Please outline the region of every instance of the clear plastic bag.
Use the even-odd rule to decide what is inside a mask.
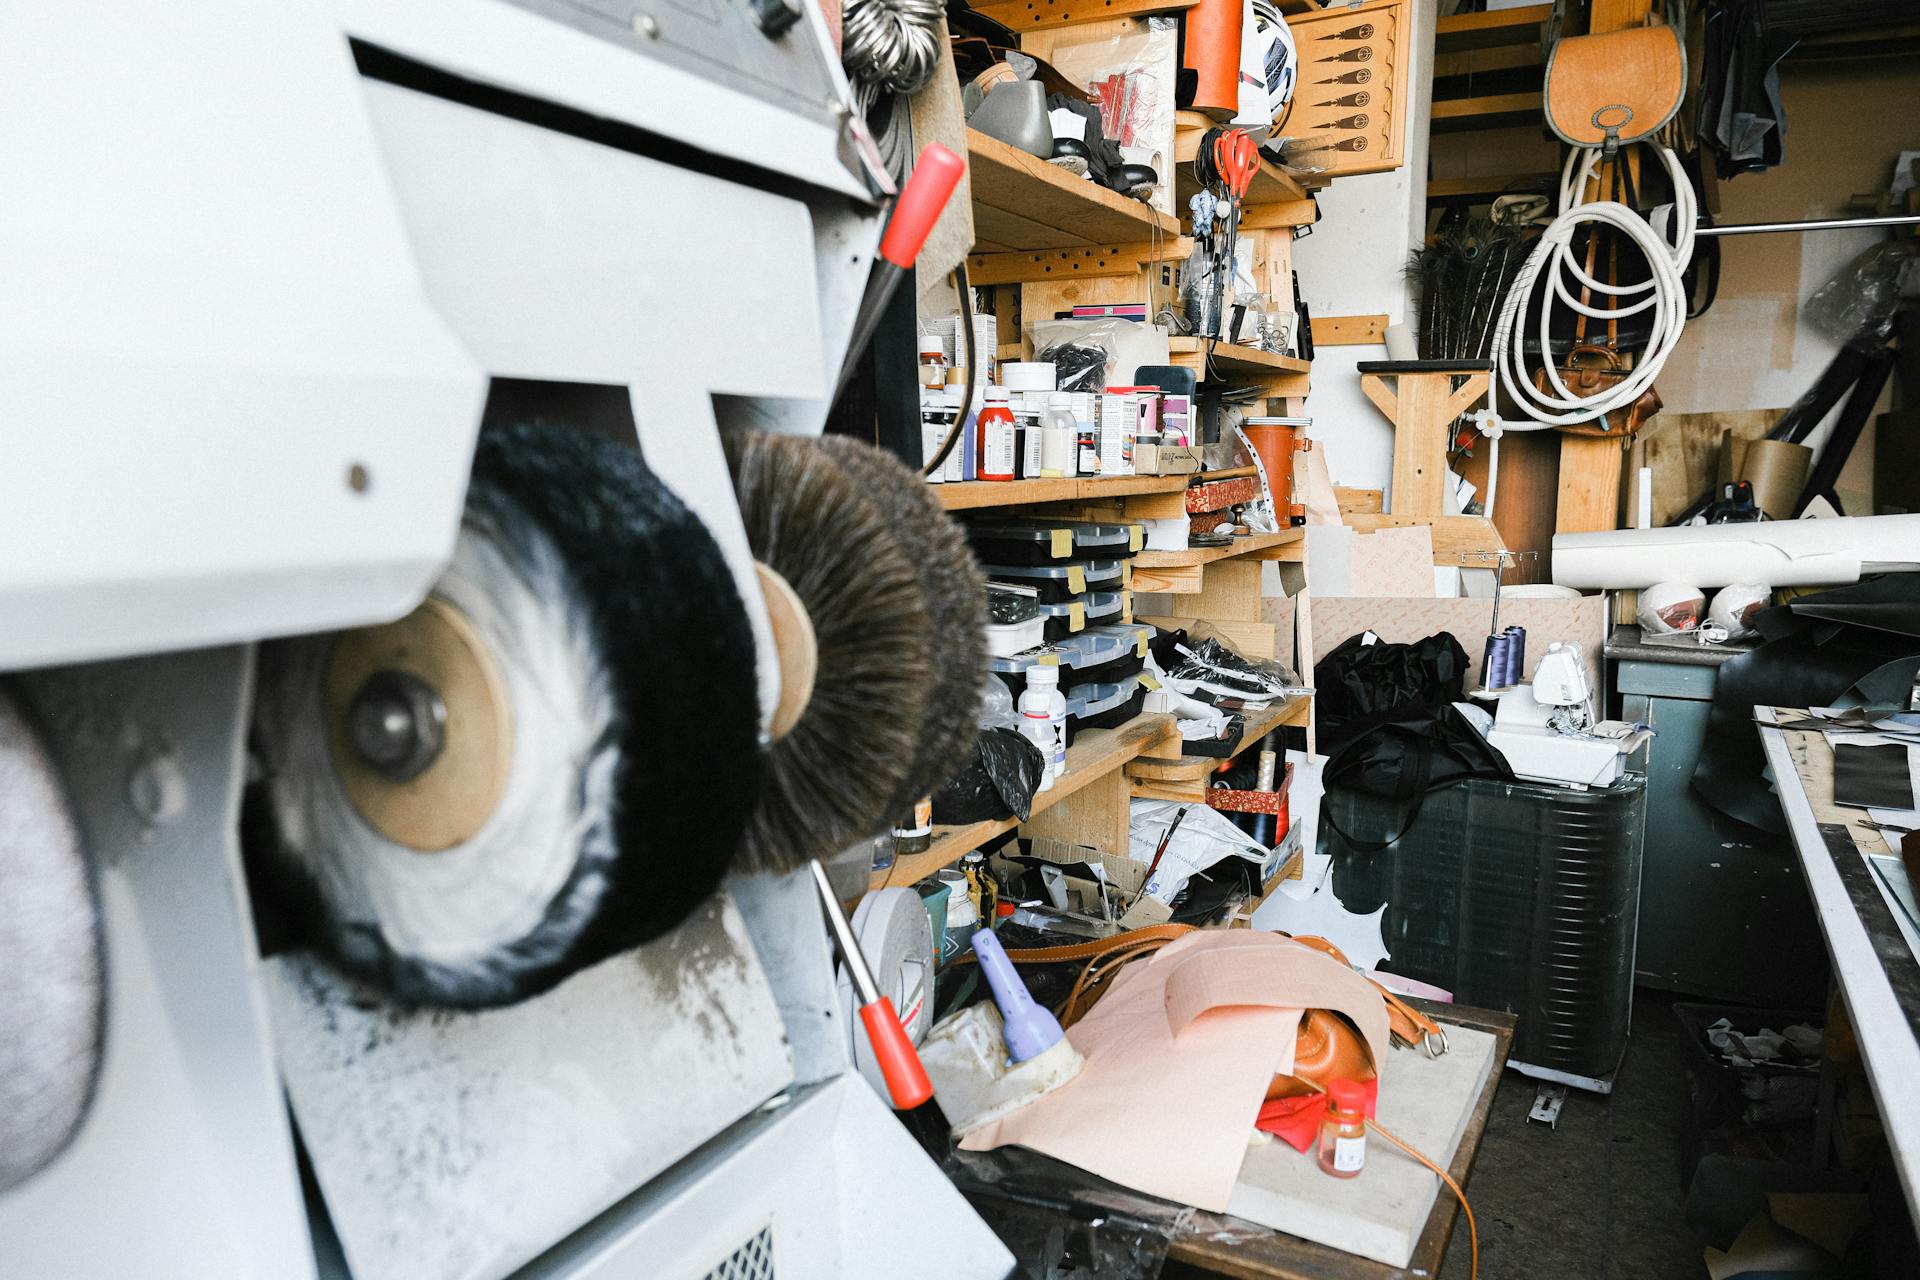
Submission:
[[[1167,332],[1155,325],[1114,317],[1092,319],[1040,320],[1028,324],[1028,334],[1037,360],[1055,363],[1058,389],[1098,393],[1109,386],[1132,385],[1136,368],[1143,365],[1164,365],[1170,362]],[[1096,371],[1085,348],[1105,353],[1105,365]],[[1063,363],[1074,365],[1070,371],[1059,368]]]
[[[1169,683],[1179,692],[1219,707],[1258,706],[1288,699],[1309,692],[1292,669],[1276,661],[1246,658],[1211,636],[1193,643],[1174,642],[1175,665],[1168,673]]]
[[[1177,26],[1173,19],[1155,17],[1142,22],[1110,23],[1101,28],[1112,33],[1087,41],[1073,28],[1061,33],[1045,53],[1050,64],[1069,80],[1086,86],[1096,97],[1105,136],[1118,144],[1126,162],[1145,164],[1155,169],[1158,180],[1150,203],[1163,213],[1174,214],[1175,81],[1177,74]]]
[[[1881,243],[1858,255],[1848,266],[1814,292],[1803,305],[1803,316],[1810,326],[1837,341],[1846,342],[1865,334],[1882,341],[1890,335],[1896,311],[1920,304],[1920,244],[1907,240]]]

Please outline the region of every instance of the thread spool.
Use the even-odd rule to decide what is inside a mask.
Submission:
[[[297,927],[344,965],[405,1001],[471,1007],[505,1004],[548,989],[579,968],[669,931],[717,887],[739,845],[761,775],[753,634],[725,560],[710,534],[633,450],[586,432],[529,424],[482,433],[454,557],[422,606],[392,625],[263,646],[254,730],[263,776],[253,798],[267,883]],[[733,804],[708,803],[714,773],[724,773]]]
[[[1515,684],[1522,682],[1525,678],[1525,651],[1526,633],[1523,627],[1515,625],[1507,628],[1504,633],[1509,643],[1506,659],[1507,684]]]

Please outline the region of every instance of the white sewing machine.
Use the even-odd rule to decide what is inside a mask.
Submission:
[[[1553,644],[1542,656],[1530,684],[1520,684],[1499,695],[1494,727],[1487,738],[1503,755],[1517,774],[1530,779],[1595,786],[1610,785],[1624,769],[1627,757],[1652,735],[1617,721],[1597,721],[1592,707],[1592,690],[1577,649],[1565,644]]]

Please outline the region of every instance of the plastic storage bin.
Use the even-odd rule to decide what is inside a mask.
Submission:
[[[1631,773],[1609,787],[1583,790],[1543,783],[1470,779],[1428,793],[1415,823],[1394,843],[1379,853],[1357,852],[1327,826],[1330,818],[1358,840],[1385,840],[1405,814],[1384,802],[1333,791],[1324,798],[1320,847],[1335,857],[1333,888],[1346,909],[1366,915],[1385,903],[1382,932],[1391,957],[1382,968],[1449,989],[1460,1003],[1510,1010],[1520,1015],[1509,1062],[1529,1074],[1607,1092],[1625,1048],[1630,1015],[1645,810],[1645,778]]]
[[[987,621],[984,629],[989,653],[998,656],[1011,655],[1044,643],[1047,619],[1040,614],[1036,593],[1029,587],[1006,587],[989,582]]]
[[[968,531],[977,558],[984,564],[1010,566],[1055,564],[1073,560],[1130,558],[1144,543],[1144,527],[1134,523],[1105,523],[1035,520],[996,520],[973,522]]]
[[[1090,628],[1054,643],[1007,656],[996,656],[989,661],[989,669],[999,676],[1016,698],[1025,691],[1027,670],[1040,665],[1059,667],[1062,691],[1087,682],[1114,684],[1143,670],[1147,639],[1154,629],[1143,624]]]
[[[1063,692],[1067,702],[1066,736],[1069,747],[1078,734],[1088,729],[1117,727],[1138,715],[1142,709],[1147,691],[1137,677],[1129,677],[1116,683],[1088,682]]]
[[[1059,602],[1082,595],[1090,590],[1101,591],[1119,590],[1130,585],[1130,565],[1125,559],[1113,559],[1037,565],[1010,565],[984,564],[981,569],[989,579],[1035,588],[1043,602]]]

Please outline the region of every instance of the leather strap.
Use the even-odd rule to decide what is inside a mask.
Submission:
[[[1122,932],[1103,939],[1090,940],[1083,943],[1044,948],[1008,949],[1005,954],[1016,964],[1045,964],[1094,959],[1113,951],[1151,940],[1171,941],[1193,931],[1195,926],[1183,924],[1165,923]],[[976,959],[971,952],[963,952],[954,961],[958,964],[974,963]]]

